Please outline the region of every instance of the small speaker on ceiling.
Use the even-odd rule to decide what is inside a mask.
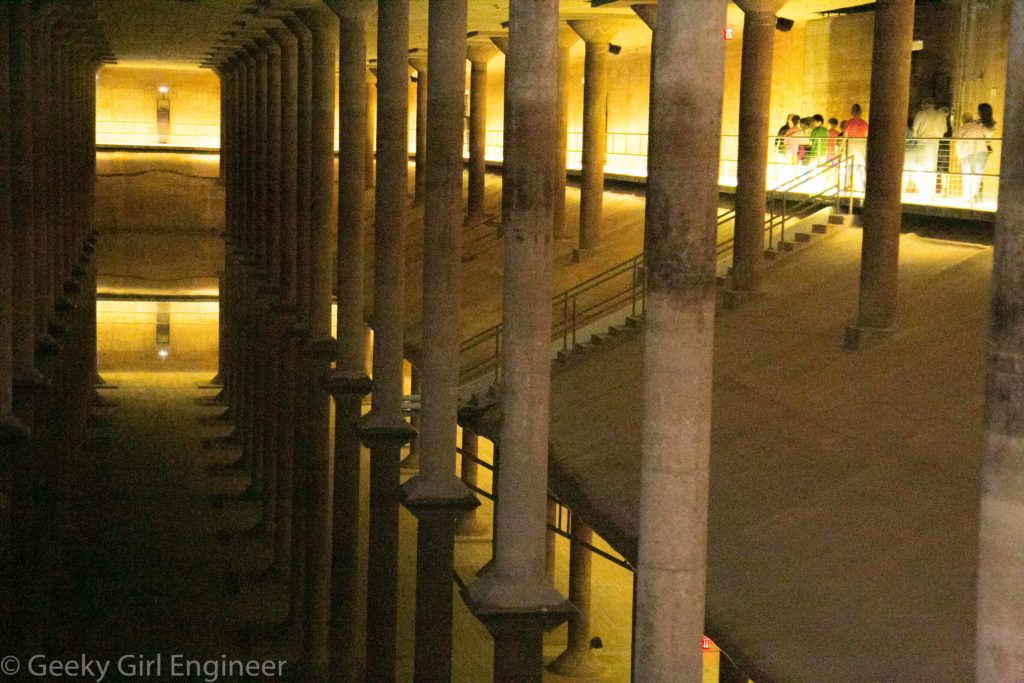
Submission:
[[[783,32],[788,32],[793,28],[794,24],[794,20],[788,19],[782,17],[778,17],[776,24],[776,30]]]

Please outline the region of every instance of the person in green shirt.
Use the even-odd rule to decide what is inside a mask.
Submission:
[[[811,147],[808,157],[808,163],[815,164],[820,164],[825,162],[827,157],[828,131],[824,126],[824,117],[820,114],[813,115],[813,127],[810,134],[811,140]]]

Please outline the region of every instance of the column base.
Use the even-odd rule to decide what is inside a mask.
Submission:
[[[845,329],[843,347],[848,350],[859,350],[876,345],[888,339],[894,334],[894,327],[884,328],[876,328],[864,327],[850,324]]]
[[[481,519],[478,511],[474,510],[469,512],[460,522],[457,528],[457,536],[464,538],[472,538],[477,539],[490,536],[491,531],[490,526],[485,520]]]
[[[575,607],[544,577],[532,580],[524,580],[499,574],[497,563],[492,563],[477,579],[461,591],[462,595],[471,612],[487,626],[488,621],[522,617],[531,620],[538,619],[546,624],[545,631],[555,627],[576,613]]]
[[[419,454],[416,452],[411,452],[400,462],[400,468],[405,471],[418,471],[420,466]]]
[[[605,671],[605,667],[591,649],[582,650],[567,649],[548,665],[547,669],[553,673],[568,678],[591,678],[598,677]]]
[[[473,492],[469,490],[461,480],[453,474],[439,481],[428,480],[420,474],[408,480],[401,488],[402,504],[416,516],[418,507],[433,510],[441,508],[449,508],[455,511],[463,511],[472,509],[478,506],[479,502]]]
[[[573,249],[572,256],[572,263],[579,263],[589,258],[594,253],[593,249],[577,247]]]
[[[31,437],[31,433],[28,427],[23,423],[15,415],[8,415],[0,418],[0,447],[7,447],[16,446],[27,443]]]
[[[722,291],[723,303],[726,308],[731,310],[754,301],[764,298],[766,294],[761,290],[740,290],[729,288]]]
[[[36,345],[37,351],[43,354],[53,354],[58,353],[63,350],[63,345],[54,335],[48,332],[37,339]]]
[[[363,373],[353,374],[342,371],[334,370],[322,376],[320,382],[321,386],[329,393],[336,398],[344,396],[366,396],[372,389],[372,380]]]
[[[400,446],[407,444],[419,435],[417,431],[409,422],[399,417],[395,418],[388,418],[380,415],[371,409],[355,426],[356,432],[362,442],[371,448],[378,444]]]

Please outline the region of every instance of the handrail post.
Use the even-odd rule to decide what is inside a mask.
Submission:
[[[575,350],[577,341],[576,338],[576,309],[577,299],[575,295],[572,298],[572,330],[571,334],[572,344],[572,349]]]
[[[568,295],[563,298],[562,314],[563,316],[562,322],[563,330],[563,350],[568,350],[568,337],[569,333],[568,324],[569,323],[568,316]]]

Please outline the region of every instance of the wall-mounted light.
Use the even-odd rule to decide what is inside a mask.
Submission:
[[[170,137],[170,101],[167,93],[169,90],[165,84],[158,87],[159,96],[157,102],[156,116],[157,122],[157,142],[160,144],[168,144]]]

